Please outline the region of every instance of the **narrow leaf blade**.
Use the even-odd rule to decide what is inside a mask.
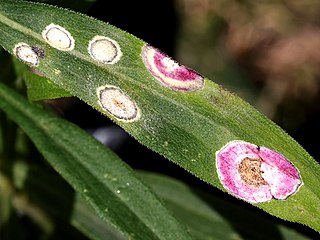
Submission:
[[[57,173],[47,167],[40,167],[33,165],[28,165],[24,162],[16,161],[14,167],[14,178],[17,188],[28,195],[28,201],[41,207],[48,214],[56,219],[57,224],[70,224],[76,228],[92,240],[101,240],[108,238],[115,240],[123,240],[126,238],[95,214],[95,211],[76,193],[73,190]]]
[[[173,178],[157,174],[145,172],[139,172],[145,182],[151,186],[154,191],[167,205],[171,209],[178,219],[188,227],[191,235],[196,239],[257,239],[265,240],[270,239],[297,240],[310,239],[296,231],[276,222],[273,222],[263,216],[255,214],[246,209],[241,206],[230,203],[220,198],[189,186]]]

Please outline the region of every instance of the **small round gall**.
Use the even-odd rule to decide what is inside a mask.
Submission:
[[[46,42],[53,47],[59,50],[64,51],[68,51],[73,50],[75,45],[75,41],[69,31],[68,31],[64,28],[58,25],[52,24],[50,24],[43,30],[42,35]]]
[[[142,48],[142,59],[146,67],[149,71],[160,83],[169,88],[173,90],[178,91],[186,92],[195,91],[203,88],[204,84],[204,78],[200,74],[193,70],[185,66],[181,65],[159,50],[147,44]]]
[[[14,55],[19,59],[27,64],[31,66],[38,66],[39,62],[39,58],[37,54],[28,44],[24,43],[19,43],[17,44],[16,44],[13,50]]]
[[[257,147],[256,145],[246,142],[237,140],[229,142],[218,151],[216,153],[216,165],[219,178],[222,184],[227,191],[236,197],[252,203],[259,203],[269,201],[273,199],[284,200],[288,198],[291,195],[297,192],[302,184],[302,181],[299,172],[291,162],[283,156],[275,151],[265,147]]]
[[[138,120],[140,117],[140,112],[135,102],[125,93],[122,90],[115,86],[109,85],[105,85],[107,86],[102,86],[97,89],[98,102],[101,107],[106,111],[112,115],[119,120],[126,122],[132,122]]]
[[[114,40],[110,38],[103,36],[95,36],[89,43],[88,47],[88,51],[91,57],[95,60],[101,62],[105,64],[114,64],[119,61],[122,55],[121,49],[118,43]]]

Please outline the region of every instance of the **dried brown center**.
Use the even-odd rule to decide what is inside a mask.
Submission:
[[[260,159],[256,159],[246,158],[241,161],[241,162],[238,169],[239,172],[242,180],[246,183],[252,186],[257,187],[261,186],[262,185],[266,185],[267,183],[263,178],[261,174],[262,174],[261,168],[261,164],[262,160]]]
[[[116,99],[112,99],[113,104],[117,106],[117,107],[123,109],[121,110],[126,111],[127,110],[125,104],[122,102]]]

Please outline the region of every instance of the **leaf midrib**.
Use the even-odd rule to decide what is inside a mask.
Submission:
[[[137,81],[118,71],[113,70],[114,66],[110,67],[96,61],[95,61],[88,56],[82,53],[77,50],[73,50],[68,52],[69,54],[74,56],[80,59],[84,60],[105,70],[110,74],[115,76],[119,79],[124,79],[136,85],[137,86],[150,92],[154,95],[161,99],[164,99],[169,102],[187,111],[197,115],[201,119],[205,120],[205,121],[210,123],[210,125],[216,125],[218,124],[208,117],[189,107],[185,104],[182,104],[160,93],[152,88],[148,87],[148,85],[142,84]],[[0,13],[0,21],[10,27],[14,29],[30,36],[34,38],[43,43],[48,44],[44,40],[41,35],[35,32],[31,29],[24,26],[12,20]],[[219,124],[219,126],[224,128],[226,127]],[[209,81],[206,78],[205,81]],[[205,142],[204,140],[200,142]],[[72,72],[76,74],[76,72]],[[79,76],[82,77],[84,76]]]

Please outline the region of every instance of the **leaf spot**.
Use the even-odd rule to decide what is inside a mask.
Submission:
[[[273,199],[284,200],[299,190],[303,183],[298,170],[291,162],[282,155],[268,148],[261,146],[258,149],[256,145],[246,142],[237,140],[229,142],[218,151],[216,153],[216,165],[219,178],[224,188],[233,195],[239,198],[252,203],[257,203],[269,201]]]
[[[115,86],[107,85],[97,88],[97,95],[99,99],[98,103],[102,108],[115,117],[119,120],[127,122],[131,122],[140,119],[140,111],[137,106],[135,102],[125,93],[122,90]]]
[[[59,50],[64,51],[69,51],[74,49],[75,43],[74,39],[70,33],[69,31],[68,31],[64,28],[58,25],[54,25],[53,23],[49,25],[43,30],[42,35],[46,42],[53,47]]]
[[[122,55],[121,49],[118,43],[114,40],[110,38],[103,36],[95,36],[89,43],[88,47],[88,51],[91,57],[95,60],[101,62],[105,64],[113,64],[119,61]]]
[[[203,88],[204,84],[204,78],[200,74],[193,70],[185,66],[181,65],[159,50],[147,44],[143,47],[142,52],[142,59],[146,67],[149,71],[160,83],[169,88],[173,90],[178,91],[186,92],[195,91]]]
[[[14,55],[19,59],[27,64],[31,66],[38,66],[39,62],[39,58],[37,54],[28,44],[22,42],[17,44],[16,44],[13,50]]]

